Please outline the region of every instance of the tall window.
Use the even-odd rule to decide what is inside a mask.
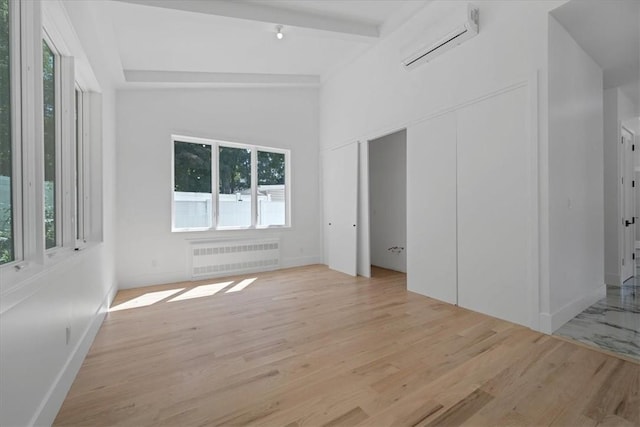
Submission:
[[[286,186],[285,182],[286,174],[286,162],[284,153],[264,151],[259,150],[257,154],[258,164],[258,210],[257,214],[259,226],[285,225],[286,221],[286,215],[285,194]]]
[[[57,137],[56,114],[56,60],[55,55],[45,40],[43,42],[43,89],[44,111],[44,182],[45,248],[49,249],[58,245],[58,215],[57,208],[58,204],[57,195]]]
[[[230,143],[196,138],[174,137],[173,231],[181,231],[211,229],[262,228],[288,225],[288,178],[287,174],[289,151],[243,144]],[[215,200],[215,208],[211,203]]]
[[[212,202],[212,146],[208,144],[200,144],[175,141],[174,146],[174,227],[179,229],[204,228],[211,228],[213,219]]]
[[[14,239],[14,218],[13,193],[13,165],[12,132],[11,124],[12,120],[11,101],[12,97],[11,82],[10,22],[9,9],[9,0],[0,0],[0,265],[15,260]]]
[[[218,227],[247,227],[252,225],[252,212],[251,157],[251,149],[220,146],[218,162],[219,181],[218,202]]]

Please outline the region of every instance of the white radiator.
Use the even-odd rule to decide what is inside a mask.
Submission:
[[[277,237],[267,239],[235,240],[223,240],[193,241],[189,246],[189,255],[191,276],[193,280],[211,277],[222,276],[240,273],[273,270],[280,266],[280,241]]]

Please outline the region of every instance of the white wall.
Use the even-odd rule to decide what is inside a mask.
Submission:
[[[621,219],[619,201],[620,194],[619,177],[619,152],[618,91],[616,87],[604,91],[603,106],[603,114],[604,120],[603,124],[604,140],[603,157],[604,201],[604,255],[605,283],[614,286],[620,286],[621,267],[618,263],[620,258],[619,217]]]
[[[293,88],[257,89],[179,89],[118,91],[117,123],[118,127],[117,170],[118,239],[117,258],[118,284],[122,288],[188,280],[187,239],[198,238],[244,238],[277,235],[281,237],[282,264],[286,267],[320,262],[320,242],[317,122],[318,112],[317,89]],[[279,230],[227,231],[188,233],[171,233],[171,138],[172,134],[211,138],[280,148],[291,149],[292,175],[292,228]]]
[[[96,203],[94,207],[105,206],[101,213],[104,221],[104,243],[95,244],[83,251],[73,253],[62,261],[43,269],[42,273],[20,283],[11,291],[0,296],[0,425],[46,425],[51,424],[86,354],[115,291],[115,281],[113,251],[114,243],[114,123],[115,93],[111,84],[112,76],[108,74],[110,31],[100,5],[80,2],[68,2],[66,8],[102,90],[103,99],[102,156],[98,152],[96,160],[101,164],[93,170],[104,172],[102,183],[104,203]],[[66,344],[65,330],[68,325],[71,329],[70,343]]]
[[[604,213],[603,190],[603,91],[602,70],[582,49],[571,36],[551,15],[549,21],[549,192],[550,245],[549,262],[550,304],[546,326],[554,330],[573,317],[604,295]]]
[[[322,85],[320,96],[320,149],[325,150],[356,140],[369,140],[409,126],[413,123],[518,83],[529,82],[538,83],[538,111],[539,123],[532,123],[530,137],[540,141],[540,253],[548,251],[548,223],[546,204],[548,186],[546,182],[548,158],[546,152],[547,88],[546,84],[548,21],[548,12],[564,2],[560,1],[539,2],[535,1],[510,2],[504,1],[474,2],[480,8],[480,34],[429,63],[407,72],[400,64],[401,60],[421,43],[425,43],[440,35],[447,25],[461,21],[448,13],[453,9],[466,6],[464,2],[434,1],[415,15],[408,23],[381,41],[377,45],[333,75]],[[540,309],[548,308],[548,255],[541,258],[539,294],[547,301],[540,300]],[[538,301],[533,297],[531,301],[514,301],[514,304],[537,305]],[[416,230],[407,229],[409,237]],[[420,176],[407,178],[420,180]]]
[[[407,198],[406,188],[407,184],[406,131],[401,131],[369,142],[369,188],[371,264],[377,266],[406,273],[406,242],[407,224],[406,220]],[[390,247],[398,247],[403,249],[396,251],[389,251]],[[421,197],[418,193],[413,197]]]

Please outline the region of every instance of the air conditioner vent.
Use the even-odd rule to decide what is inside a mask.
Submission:
[[[441,37],[435,42],[427,45],[403,60],[402,63],[406,69],[412,69],[419,65],[427,62],[478,34],[479,30],[479,9],[468,4],[466,19],[464,22],[452,31]]]

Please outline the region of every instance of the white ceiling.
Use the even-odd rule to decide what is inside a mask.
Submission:
[[[407,1],[387,0],[364,1],[360,0],[260,0],[239,0],[243,2],[265,5],[304,12],[317,14],[328,17],[338,18],[364,22],[370,24],[379,25],[383,24],[388,17],[396,12]]]
[[[132,84],[148,83],[156,85],[163,83],[183,83],[196,76],[198,81],[205,84],[271,84],[275,81],[285,85],[289,79],[291,84],[318,84],[320,79],[351,60],[380,39],[380,35],[391,21],[397,26],[427,4],[427,0],[237,0],[231,1],[173,0],[120,0],[109,3],[121,62],[127,79]],[[277,40],[275,36],[275,24],[283,24],[284,40]]]
[[[552,15],[562,24],[584,50],[600,65],[603,70],[605,88],[622,86],[626,88],[640,90],[640,0],[573,0],[552,11]],[[632,94],[637,103],[638,94]]]

